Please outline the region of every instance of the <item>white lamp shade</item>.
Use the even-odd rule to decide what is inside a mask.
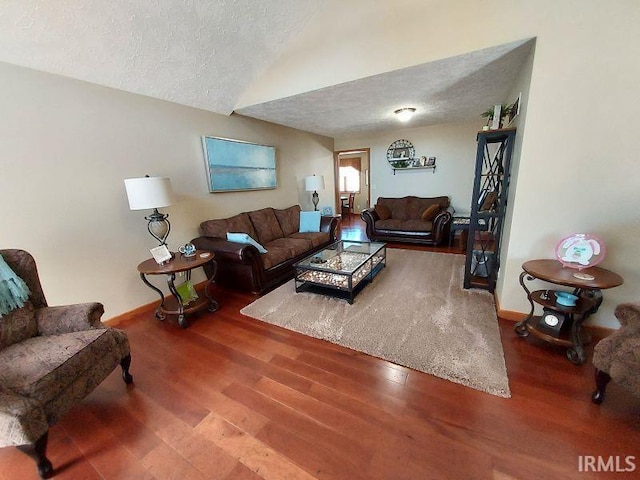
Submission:
[[[141,178],[132,178],[124,180],[130,208],[132,210],[154,209],[169,206],[171,205],[171,201],[172,191],[169,177],[143,177]]]
[[[324,176],[319,176],[314,175],[312,176],[305,177],[305,191],[313,191],[324,190],[325,187],[324,182]]]

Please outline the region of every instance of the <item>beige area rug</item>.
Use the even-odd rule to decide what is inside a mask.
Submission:
[[[493,295],[484,290],[463,290],[464,256],[460,255],[393,249],[387,249],[387,266],[356,297],[352,306],[347,301],[309,292],[296,293],[293,280],[272,291],[241,310],[243,314],[278,326],[337,344],[498,396],[510,398],[510,392]]]

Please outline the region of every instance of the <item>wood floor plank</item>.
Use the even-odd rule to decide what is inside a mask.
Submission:
[[[66,418],[74,418],[73,422],[67,421],[61,425],[85,458],[103,478],[135,478],[143,480],[147,479],[152,480],[153,476],[142,464],[122,443],[119,438],[115,437],[108,429],[104,428],[100,421],[87,408],[73,408]]]
[[[313,480],[314,477],[282,455],[265,444],[255,437],[247,434],[214,414],[211,414],[194,429],[197,433],[201,434],[232,456],[248,468],[266,480],[288,479],[295,480]]]
[[[319,479],[326,480],[460,480],[634,479],[640,469],[640,399],[629,394],[621,386],[611,382],[605,402],[597,407],[589,399],[594,387],[592,356],[593,343],[587,347],[587,362],[581,366],[572,365],[562,350],[531,338],[516,337],[511,320],[498,321],[512,397],[501,398],[244,316],[239,311],[258,297],[214,286],[220,311],[193,316],[189,329],[181,329],[173,318],[158,322],[151,309],[137,311],[118,322],[131,343],[134,385],[127,387],[115,371],[98,388],[50,430],[48,452],[56,470],[56,478],[98,480],[153,478],[243,480]],[[0,449],[0,480],[38,479],[34,462],[14,447]],[[637,471],[629,473],[577,471],[579,455],[635,457]],[[364,232],[356,217],[347,219],[349,232]]]

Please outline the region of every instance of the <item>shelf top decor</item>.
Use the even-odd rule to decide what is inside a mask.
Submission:
[[[561,262],[564,267],[574,268],[580,270],[597,265],[604,260],[606,249],[604,243],[596,237],[590,234],[576,233],[562,239],[557,245],[555,251],[556,258]]]
[[[410,141],[404,139],[400,139],[393,142],[389,147],[387,151],[387,159],[390,163],[393,162],[400,162],[404,161],[413,160],[415,156],[415,151],[414,147]]]

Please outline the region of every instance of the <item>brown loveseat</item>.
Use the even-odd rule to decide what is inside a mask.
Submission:
[[[375,207],[362,211],[361,218],[365,221],[367,236],[373,241],[384,241],[418,243],[429,245],[441,245],[448,237],[453,210],[450,206],[449,198],[445,196],[429,198],[423,198],[411,196],[400,198],[389,198],[379,197]]]
[[[286,209],[265,208],[260,210],[242,213],[226,219],[209,220],[200,224],[201,236],[191,241],[197,248],[214,252],[217,265],[216,283],[241,290],[261,293],[293,277],[293,264],[313,253],[336,241],[339,222],[339,217],[321,217],[320,232],[300,232],[300,205],[295,205]],[[228,232],[237,233],[246,233],[266,249],[266,253],[260,253],[254,245],[227,241]],[[211,266],[204,266],[208,277],[213,273]]]

